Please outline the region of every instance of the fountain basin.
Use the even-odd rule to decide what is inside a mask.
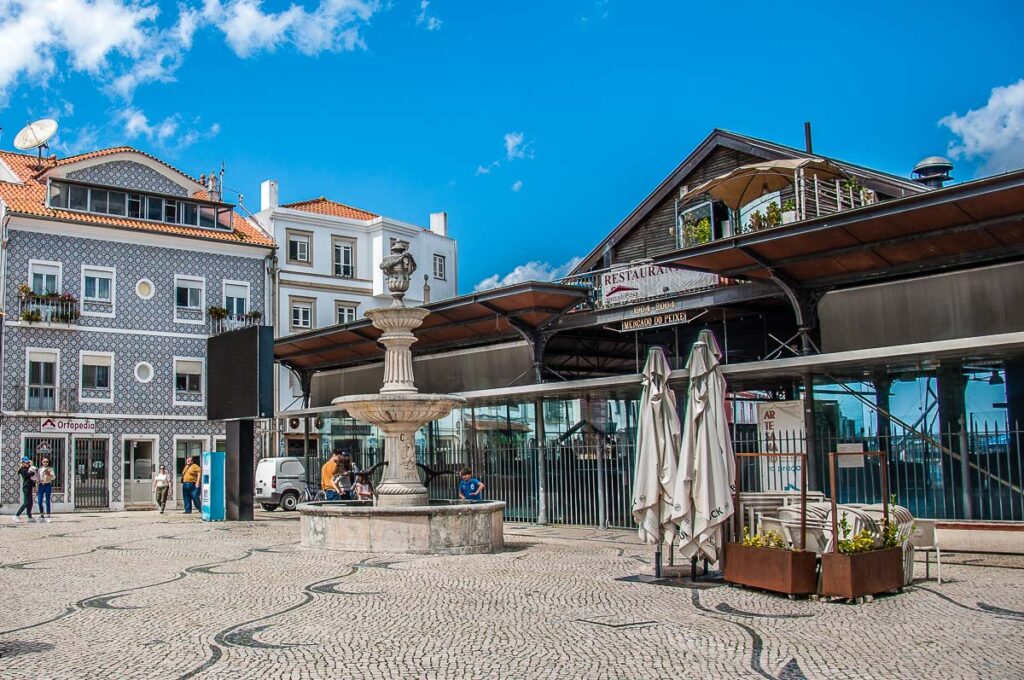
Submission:
[[[301,503],[297,509],[300,515],[302,547],[326,550],[418,554],[470,554],[498,552],[503,549],[503,513],[506,503],[499,501],[465,502],[453,501],[431,501],[429,505],[388,507],[347,505],[343,502],[324,502]]]
[[[395,393],[376,395],[353,395],[335,398],[331,403],[348,411],[349,415],[358,420],[385,428],[393,424],[411,424],[417,429],[428,422],[444,417],[457,407],[465,404],[465,399],[455,395],[409,393]]]

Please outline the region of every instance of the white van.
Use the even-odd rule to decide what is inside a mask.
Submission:
[[[306,473],[303,459],[295,457],[272,457],[259,460],[255,474],[255,486],[254,501],[261,504],[263,510],[272,511],[279,506],[287,511],[294,511],[305,487]]]

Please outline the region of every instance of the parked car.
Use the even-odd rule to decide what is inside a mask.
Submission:
[[[305,487],[306,471],[302,459],[294,457],[272,457],[259,460],[255,474],[255,487],[254,500],[259,503],[264,510],[272,511],[280,507],[287,511],[294,511]]]

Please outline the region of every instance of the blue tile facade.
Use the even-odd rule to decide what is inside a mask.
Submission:
[[[202,241],[180,240],[180,248],[133,244],[117,238],[123,233],[110,229],[110,241],[18,230],[17,221],[10,224],[6,277],[6,309],[12,310],[4,329],[2,394],[4,414],[1,466],[0,502],[17,506],[19,490],[13,471],[22,452],[24,436],[39,435],[42,416],[25,414],[29,406],[25,393],[27,352],[32,348],[58,351],[58,411],[66,417],[96,418],[95,437],[110,436],[108,466],[110,471],[109,500],[112,505],[122,503],[122,436],[127,435],[159,436],[157,464],[174,465],[174,437],[221,437],[224,433],[223,424],[206,422],[203,397],[175,393],[174,357],[205,358],[205,342],[213,327],[206,313],[188,315],[191,320],[202,316],[202,324],[175,322],[175,275],[205,278],[205,296],[201,308],[222,304],[224,280],[249,282],[249,310],[265,311],[265,250],[252,249],[253,257],[211,254]],[[62,263],[62,290],[82,299],[82,265],[114,269],[114,318],[87,315],[62,325],[22,321],[17,312],[21,303],[18,286],[29,281],[30,259]],[[113,403],[79,403],[80,352],[113,352],[112,379]],[[54,503],[73,503],[74,436],[46,435],[64,440],[63,464],[68,477],[63,492],[54,494]],[[152,282],[153,295],[145,300],[136,293],[136,285],[141,278]],[[152,366],[152,378],[144,383],[137,378],[135,368],[142,361]],[[80,396],[104,397],[109,393],[101,391]],[[204,383],[203,396],[216,387]],[[102,310],[86,305],[82,312]]]

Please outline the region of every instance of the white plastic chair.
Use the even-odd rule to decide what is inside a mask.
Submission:
[[[926,556],[926,578],[930,578],[930,552],[934,551],[936,555],[937,571],[937,583],[941,585],[941,552],[938,544],[936,528],[935,522],[924,520],[916,520],[913,530],[910,536],[909,542],[918,550],[924,551]]]

